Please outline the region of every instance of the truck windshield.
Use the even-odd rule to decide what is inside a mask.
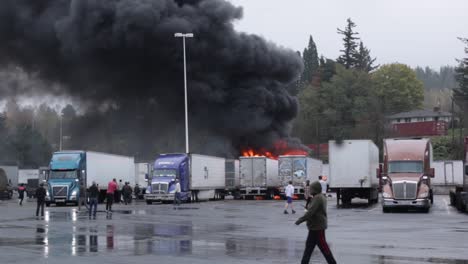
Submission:
[[[50,175],[49,178],[52,179],[73,179],[77,178],[77,174],[76,170],[69,170],[65,171],[61,170],[62,171],[50,171]]]
[[[177,174],[175,169],[157,169],[153,171],[153,177],[176,177]]]
[[[420,161],[395,161],[393,162],[389,162],[389,173],[422,173],[423,171],[423,163]]]

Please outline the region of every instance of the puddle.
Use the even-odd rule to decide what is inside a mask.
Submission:
[[[414,257],[392,256],[388,256],[382,255],[380,256],[376,256],[376,259],[378,264],[394,263],[430,263],[451,264],[468,264],[468,260],[457,259],[437,258],[418,258]],[[406,262],[401,262],[401,261],[405,261]],[[397,261],[399,262],[394,262]]]

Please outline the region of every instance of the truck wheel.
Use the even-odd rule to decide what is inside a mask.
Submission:
[[[422,211],[424,213],[429,213],[430,209],[430,207],[426,207],[428,208],[423,208]]]
[[[146,204],[151,205],[152,203],[152,201],[148,200],[146,200]]]
[[[434,199],[432,191],[430,194],[430,201],[432,205],[434,203]]]
[[[390,213],[391,212],[390,208],[384,207],[382,208],[383,210],[382,209],[383,213]]]

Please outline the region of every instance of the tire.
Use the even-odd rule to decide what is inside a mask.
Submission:
[[[151,205],[152,203],[152,201],[148,200],[146,200],[146,204]]]
[[[430,203],[433,204],[434,203],[434,199],[432,191],[430,194]]]
[[[390,213],[391,211],[391,209],[386,207],[382,207],[383,211],[382,209],[383,213]]]
[[[422,211],[424,213],[429,213],[430,209],[430,207],[426,207],[428,208],[423,208]]]

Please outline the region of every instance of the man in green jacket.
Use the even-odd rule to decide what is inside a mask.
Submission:
[[[301,263],[304,264],[308,264],[314,249],[317,244],[328,263],[336,263],[332,253],[325,239],[325,230],[327,227],[327,201],[325,196],[321,192],[321,186],[319,182],[315,181],[310,186],[310,193],[313,197],[305,214],[294,223],[298,225],[307,220],[307,226],[309,231],[303,256]]]

